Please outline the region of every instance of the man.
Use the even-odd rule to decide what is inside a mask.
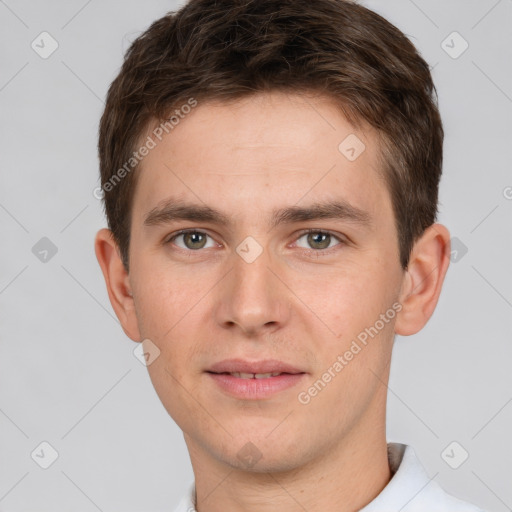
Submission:
[[[426,476],[411,447],[385,441],[386,393],[394,335],[411,335],[422,329],[435,309],[449,262],[450,236],[447,228],[436,222],[438,186],[441,173],[443,132],[429,68],[405,36],[383,18],[359,5],[343,0],[280,0],[234,1],[194,0],[156,22],[131,45],[119,75],[111,85],[100,127],[99,144],[102,191],[109,227],[98,232],[95,246],[113,307],[128,337],[142,343],[150,377],[166,410],[183,431],[195,476],[176,512],[259,511],[477,511],[475,507],[447,494]]]

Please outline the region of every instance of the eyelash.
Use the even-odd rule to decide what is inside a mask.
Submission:
[[[340,249],[340,246],[346,245],[347,242],[337,235],[330,231],[322,230],[323,229],[308,228],[308,229],[301,231],[298,235],[296,239],[297,240],[308,234],[314,233],[324,235],[329,235],[337,240],[340,243],[332,247],[325,249],[309,249],[299,248],[300,252],[309,255],[313,252],[316,257],[324,255],[329,255],[333,252]],[[208,233],[207,233],[198,229],[191,228],[180,230],[164,240],[164,245],[169,244],[179,236],[188,233],[199,233],[211,237]],[[188,253],[200,252],[200,250],[183,249],[179,247],[177,248]]]

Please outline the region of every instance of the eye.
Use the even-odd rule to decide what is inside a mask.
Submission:
[[[205,248],[208,248],[207,243],[207,237],[212,238],[204,232],[193,229],[188,230],[182,230],[175,234],[171,237],[166,240],[165,243],[169,243],[173,242],[178,239],[182,238],[184,246],[176,243],[175,244],[180,248],[186,250],[197,250]],[[208,246],[211,247],[215,246],[215,244]]]
[[[306,242],[309,246],[305,246],[297,245],[301,247],[308,249],[312,248],[316,251],[322,251],[331,252],[325,250],[332,248],[331,242],[335,240],[341,243],[334,245],[340,245],[345,242],[339,237],[329,232],[316,229],[309,229],[303,233],[297,240],[301,240],[302,238],[306,238]]]
[[[330,253],[332,249],[339,245],[344,244],[344,240],[330,232],[312,228],[303,232],[297,239],[297,246],[304,249],[308,249],[318,253]],[[165,240],[164,244],[172,243],[182,250],[189,251],[196,251],[207,248],[215,247],[216,244],[207,233],[194,229],[184,229],[174,234]],[[308,246],[301,245],[299,241],[305,237]],[[210,238],[212,241],[208,247],[206,238]],[[331,245],[336,240],[340,243]],[[181,239],[182,243],[175,242]]]

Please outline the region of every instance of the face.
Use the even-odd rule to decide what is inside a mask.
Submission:
[[[149,339],[161,352],[147,369],[164,406],[183,431],[190,451],[221,464],[242,467],[250,457],[260,458],[253,471],[283,470],[299,466],[329,453],[340,443],[357,440],[383,422],[386,388],[379,380],[387,380],[399,295],[404,279],[390,197],[379,171],[377,137],[371,129],[355,130],[329,99],[272,92],[255,95],[232,104],[214,103],[198,104],[142,161],[134,202],[131,229],[129,285],[133,295],[136,330],[133,340]],[[293,367],[294,376],[267,377],[255,385],[239,377],[212,375],[214,366],[232,358],[250,363],[273,360]]]

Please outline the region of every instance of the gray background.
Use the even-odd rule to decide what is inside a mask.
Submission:
[[[91,192],[98,186],[97,129],[106,91],[121,65],[123,54],[132,39],[178,3],[170,1],[46,1],[0,0],[0,108],[1,116],[0,259],[0,511],[172,511],[193,476],[181,432],[167,414],[152,387],[145,367],[132,355],[136,344],[125,336],[111,308],[92,244],[97,230],[105,225],[100,203]],[[402,29],[413,40],[433,69],[446,131],[444,176],[441,185],[439,221],[448,225],[458,250],[448,274],[437,310],[424,330],[412,337],[397,337],[389,386],[388,440],[412,444],[431,477],[452,493],[494,512],[512,510],[511,438],[512,416],[512,279],[510,274],[512,213],[511,130],[512,108],[512,0],[448,1],[390,0],[364,2]],[[58,451],[58,459],[47,469],[42,469],[30,455],[45,440]],[[30,47],[42,31],[48,31],[60,47],[45,60]],[[45,236],[59,251],[44,262],[33,248]],[[469,48],[455,59],[465,43],[457,36],[446,39],[455,30],[469,43]],[[453,441],[458,443],[448,459],[440,454]],[[470,456],[457,470],[449,466],[461,461],[464,449]]]

